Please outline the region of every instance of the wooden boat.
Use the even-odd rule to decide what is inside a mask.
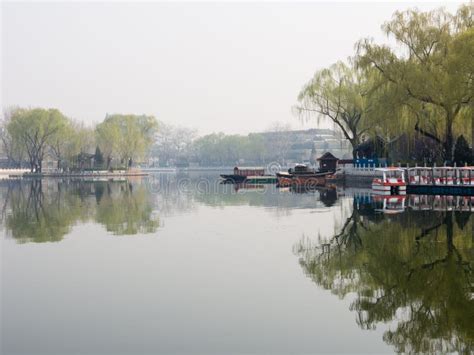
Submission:
[[[322,173],[318,173],[298,175],[296,174],[292,176],[291,182],[291,186],[295,187],[308,189],[325,186],[326,184],[326,176],[330,175],[330,172],[326,172]]]
[[[287,187],[291,186],[291,182],[292,176],[289,172],[279,172],[277,173],[276,174],[278,187]]]
[[[265,169],[262,167],[234,167],[233,174],[220,174],[221,178],[223,178],[225,182],[236,183],[240,183],[244,182],[247,178],[248,177],[252,176],[252,177],[265,175]]]
[[[333,174],[330,172],[319,172],[312,168],[306,165],[302,164],[297,164],[294,169],[289,169],[288,172],[281,172],[277,173],[278,186],[282,187],[286,187],[290,186],[300,188],[313,188],[318,187],[325,186],[326,182],[326,176]]]
[[[297,174],[302,175],[314,174],[315,170],[303,164],[299,164],[294,167],[295,168],[291,168],[286,172],[280,172],[276,173],[277,178],[279,187],[288,187],[292,185],[292,177]]]
[[[375,171],[382,177],[377,177],[373,179],[372,184],[372,190],[377,193],[388,194],[402,194],[406,193],[406,183],[404,173],[404,169],[400,168],[392,167],[387,168],[376,168]]]

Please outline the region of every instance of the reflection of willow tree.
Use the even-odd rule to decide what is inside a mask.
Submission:
[[[69,232],[71,226],[83,213],[87,213],[78,197],[64,192],[60,189],[54,194],[44,192],[42,183],[38,180],[33,180],[28,184],[19,184],[11,189],[9,195],[9,203],[10,211],[6,218],[6,227],[12,237],[22,243],[29,242],[43,242],[58,241],[62,240],[63,236]]]
[[[473,221],[458,213],[454,220],[452,212],[407,212],[389,219],[383,219],[377,223],[365,223],[356,211],[344,225],[342,231],[325,244],[315,246],[305,239],[295,249],[300,257],[300,263],[306,273],[314,282],[342,298],[349,293],[355,293],[356,297],[349,308],[357,313],[357,324],[364,329],[372,329],[379,323],[397,320],[396,328],[385,333],[384,340],[400,352],[441,352],[456,351],[469,353],[474,350],[474,277],[473,273],[474,255],[472,228]]]
[[[159,225],[159,220],[153,213],[152,202],[145,186],[140,184],[134,185],[126,183],[42,180],[26,180],[11,182],[7,185],[1,184],[2,195],[6,197],[2,210],[2,219],[8,234],[21,243],[32,242],[48,242],[59,241],[70,232],[71,227],[79,221],[83,222],[94,220],[105,225],[108,231],[119,234],[154,233]]]
[[[96,196],[100,195],[97,208],[96,221],[106,226],[107,231],[117,235],[131,235],[139,233],[154,233],[159,226],[159,218],[153,215],[153,208],[150,202],[147,190],[142,186],[134,186],[131,184],[120,184],[115,192],[108,183],[106,187],[102,186],[100,193],[96,192]]]

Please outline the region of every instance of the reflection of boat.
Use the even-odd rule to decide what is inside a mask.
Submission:
[[[385,196],[381,195],[375,195],[374,200],[376,203],[376,207],[374,211],[379,212],[386,214],[394,214],[403,213],[405,210],[405,204],[406,196],[396,195]]]
[[[400,168],[391,167],[389,168],[376,168],[375,171],[383,176],[374,178],[372,184],[372,188],[376,193],[391,194],[404,194],[406,191],[406,184],[404,174],[404,170]]]
[[[234,167],[233,174],[221,174],[220,176],[227,182],[235,183],[239,183],[243,182],[249,177],[263,176],[265,173],[265,169],[261,167]]]
[[[244,181],[244,183],[253,184],[273,184],[277,183],[277,179],[275,176],[269,175],[265,175],[261,176],[248,176]]]
[[[337,183],[342,181],[344,180],[344,176],[342,172],[340,171],[336,171],[336,172],[327,176],[326,177],[326,181],[329,181],[333,183]]]
[[[409,195],[408,204],[411,209],[419,211],[424,211],[428,210],[433,211],[440,211],[444,212],[449,211],[474,212],[474,197],[470,196],[457,196],[435,195]]]
[[[245,183],[238,183],[234,184],[234,187],[235,191],[244,190],[263,190],[265,189],[265,185],[263,184],[254,184],[243,182]]]
[[[313,173],[315,174],[296,175],[292,176],[291,182],[291,186],[293,186],[303,188],[313,188],[325,186],[326,182],[326,176],[332,173]]]

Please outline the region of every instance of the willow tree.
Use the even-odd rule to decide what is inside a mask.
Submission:
[[[16,109],[5,109],[2,119],[0,123],[0,141],[1,145],[0,149],[7,158],[8,159],[8,163],[20,167],[26,155],[24,145],[19,141],[14,139],[8,129],[12,114]]]
[[[96,138],[97,144],[100,149],[103,153],[106,159],[106,169],[109,170],[111,166],[112,161],[118,154],[120,143],[120,127],[111,120],[106,119],[96,127]]]
[[[356,158],[356,148],[361,142],[364,135],[368,130],[367,118],[371,103],[366,99],[365,95],[369,86],[369,78],[361,71],[352,66],[341,62],[337,62],[328,68],[317,71],[312,78],[303,88],[299,94],[298,98],[299,104],[296,109],[301,116],[315,114],[318,119],[327,118],[340,128],[344,136],[351,143],[353,157]]]
[[[445,160],[452,161],[455,137],[455,124],[466,125],[467,111],[472,108],[473,97],[472,48],[465,40],[464,36],[471,38],[472,34],[474,6],[472,3],[461,7],[455,16],[442,9],[428,12],[421,12],[417,10],[410,10],[403,12],[396,12],[391,20],[383,25],[382,29],[388,37],[395,39],[398,46],[394,48],[384,45],[375,44],[370,40],[362,40],[358,45],[359,56],[357,62],[360,67],[379,72],[387,85],[396,86],[397,100],[409,107],[420,107],[436,117],[433,121],[439,121],[442,126],[437,133],[424,128],[426,115],[411,115],[414,129],[428,138],[438,142],[442,147]],[[391,112],[387,112],[385,119],[393,119]]]
[[[54,138],[58,136],[67,123],[67,119],[58,109],[43,109],[37,108],[35,109],[17,109],[11,114],[11,118],[7,126],[8,132],[14,142],[16,142],[15,146],[24,148],[28,157],[31,171],[41,172],[43,160],[48,151],[49,145],[53,142]]]
[[[465,75],[466,86],[467,85],[471,92],[471,97],[474,97],[474,26],[456,36],[452,44],[453,56],[452,65]],[[471,120],[471,132],[472,154],[474,158],[474,100],[470,100],[470,109],[466,110],[466,120]]]
[[[98,125],[96,130],[98,143],[100,148],[107,156],[107,166],[109,169],[113,156],[118,157],[122,163],[127,163],[130,168],[134,160],[143,158],[148,151],[154,141],[155,135],[157,128],[157,121],[155,117],[143,115],[127,115],[115,114],[113,115],[108,115],[102,123]]]
[[[66,122],[58,131],[58,134],[55,134],[52,138],[49,144],[49,152],[51,156],[57,160],[57,169],[61,169],[63,165],[64,157],[65,159],[66,152],[71,143],[71,139],[73,132],[70,122]]]

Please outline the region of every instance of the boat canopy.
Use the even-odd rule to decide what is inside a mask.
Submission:
[[[263,167],[234,167],[234,175],[245,176],[260,176],[265,174],[265,168]]]
[[[236,166],[235,168],[234,166],[234,171],[235,169],[242,170],[265,170],[265,168],[263,167],[240,167]]]

